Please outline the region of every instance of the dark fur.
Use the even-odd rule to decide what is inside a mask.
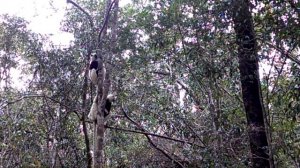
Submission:
[[[93,55],[95,56],[92,56],[92,61],[90,63],[89,69],[91,70],[92,69],[96,69],[97,71],[98,67],[97,55]]]
[[[108,116],[110,112],[112,104],[111,100],[107,99],[106,98],[105,110],[104,117]]]

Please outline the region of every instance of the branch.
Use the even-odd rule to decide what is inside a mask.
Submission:
[[[87,152],[86,151],[87,163],[87,167],[90,168],[92,167],[92,156],[90,152],[91,147],[90,146],[90,142],[89,138],[88,133],[87,123],[85,122],[86,118],[85,114],[87,107],[87,101],[88,83],[89,65],[90,64],[86,61],[85,63],[86,67],[85,65],[84,77],[84,81],[82,87],[82,107],[81,105],[82,113],[82,127],[84,135],[84,139]]]
[[[286,51],[285,51],[282,49],[270,43],[267,43],[267,45],[268,45],[275,49],[285,56],[286,57],[288,58],[300,66],[300,61],[296,58],[292,56]]]
[[[243,101],[239,96],[239,95],[232,93],[234,94],[229,93],[231,92],[229,91],[223,87],[222,87],[220,83],[217,83],[217,86],[230,96],[235,99],[238,100],[239,103],[243,103]]]
[[[18,102],[24,99],[31,98],[41,98],[48,99],[55,103],[59,104],[61,106],[65,107],[66,109],[70,109],[70,111],[74,112],[80,120],[81,116],[79,114],[80,110],[68,108],[70,107],[64,104],[60,101],[53,98],[45,95],[34,94],[30,95],[24,95],[19,98],[12,101],[9,101],[5,103],[7,104],[2,104],[1,107],[2,108]]]
[[[148,140],[148,141],[153,147],[159,151],[165,156],[169,159],[174,162],[180,167],[184,167],[181,163],[173,158],[165,151],[157,146],[152,140],[148,134],[144,134]],[[122,109],[123,113],[128,120],[130,121],[135,125],[141,130],[145,132],[147,131],[140,125],[140,124],[136,122],[132,119],[130,118],[126,112],[127,111],[123,108],[123,104],[122,106]]]
[[[147,135],[153,136],[165,139],[174,141],[179,142],[184,144],[184,143],[197,146],[203,148],[204,148],[204,147],[198,144],[197,144],[190,142],[186,141],[173,138],[162,135],[160,135],[148,132],[142,131],[133,130],[121,128],[117,127],[107,126],[105,127],[108,128],[121,131],[135,133]]]
[[[159,75],[170,76],[171,74],[172,73],[161,71],[151,71],[148,73],[158,74]]]
[[[67,0],[67,3],[71,3],[73,5],[81,11],[86,15],[90,23],[91,28],[94,28],[94,25],[93,20],[89,13],[87,12],[81,7],[76,3],[71,0]]]
[[[286,59],[287,61],[286,57],[285,59],[279,70],[278,72],[277,70],[278,74],[278,75],[274,82],[274,84],[272,90],[271,89],[270,94],[273,94],[276,88],[282,73],[285,65],[286,63]]]
[[[115,3],[116,0],[114,0],[110,5],[107,11],[103,24],[101,30],[99,31],[98,38],[98,47],[101,48],[99,47],[101,43],[100,44],[101,38],[101,36],[104,30],[104,29],[106,26],[108,22],[110,14],[112,8]]]
[[[187,91],[187,92],[193,99],[199,108],[201,110],[205,110],[205,108],[201,106],[201,104],[197,97],[192,91],[191,89],[186,86],[185,85],[182,81],[178,80],[177,79],[177,83],[186,91]]]
[[[199,145],[201,148],[204,148],[208,146],[203,142],[203,140],[201,139],[201,137],[199,137],[199,136],[196,132],[189,124],[186,124],[187,126],[193,133],[203,145]],[[198,145],[198,144],[197,145]]]

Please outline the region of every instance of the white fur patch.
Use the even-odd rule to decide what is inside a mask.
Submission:
[[[88,117],[90,120],[95,120],[96,119],[97,109],[97,96],[95,96],[95,97],[92,104]]]
[[[92,69],[89,71],[89,75],[90,79],[94,85],[97,85],[97,79],[98,81],[97,76],[96,69]]]

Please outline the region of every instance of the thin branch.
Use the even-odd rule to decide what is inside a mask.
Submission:
[[[57,103],[61,106],[65,107],[66,109],[70,109],[69,106],[65,105],[61,102],[60,101],[48,96],[44,95],[32,94],[34,95],[26,95],[22,96],[19,98],[12,101],[6,102],[6,104],[3,104],[1,108],[5,107],[12,104],[16,103],[24,99],[31,98],[41,98],[48,99],[55,103]],[[72,113],[73,111],[77,116],[80,120],[81,118],[80,113],[79,115],[80,110],[72,109]]]
[[[162,135],[160,135],[148,132],[142,131],[133,130],[121,128],[118,127],[106,126],[106,128],[122,131],[127,132],[142,134],[147,135],[153,136],[165,139],[174,141],[179,142],[185,144],[185,143],[187,144],[194,145],[199,147],[204,148],[204,147],[198,144],[197,144],[190,142],[186,141],[173,138]]]
[[[281,66],[279,70],[278,71],[278,75],[274,82],[274,84],[272,90],[270,92],[271,95],[275,93],[274,92],[276,88],[278,83],[283,71],[284,67],[286,64],[287,57],[286,59],[285,57],[284,61]]]
[[[182,81],[178,80],[177,79],[177,83],[191,96],[197,105],[200,110],[204,110],[206,108],[202,107],[201,108],[201,104],[197,97],[192,91],[191,89],[186,86],[185,85]]]
[[[158,74],[159,75],[170,76],[171,74],[172,73],[161,71],[151,71],[148,73]]]
[[[111,10],[116,0],[114,0],[110,5],[107,11],[103,24],[101,30],[99,31],[98,38],[98,46],[100,49],[101,40],[101,36],[105,28],[108,23],[108,22],[110,15]]]
[[[176,163],[179,167],[183,168],[184,166],[179,162],[173,158],[166,152],[162,149],[157,146],[152,140],[149,136],[150,135],[145,135],[151,145],[166,156],[168,158]]]
[[[267,43],[267,45],[268,45],[280,52],[280,53],[294,62],[298,65],[300,66],[300,61],[296,58],[290,55],[289,52],[286,51],[270,43]]]
[[[90,168],[92,167],[92,156],[90,152],[91,146],[90,148],[90,143],[88,135],[88,132],[87,123],[85,122],[86,118],[85,114],[87,109],[87,98],[88,82],[89,64],[87,61],[85,64],[86,65],[85,67],[84,76],[84,80],[82,88],[82,107],[81,105],[82,113],[82,127],[84,135],[85,146],[86,146],[87,167]]]
[[[207,147],[207,146],[203,141],[201,138],[192,127],[188,124],[186,124],[189,130],[190,129],[193,133],[203,145],[200,146],[199,144],[199,146],[203,148]]]
[[[221,89],[227,94],[231,97],[237,100],[241,103],[243,103],[243,101],[239,96],[238,94],[233,94],[235,93],[231,94],[230,92],[231,91],[229,91],[223,87],[218,83],[217,82],[217,86]]]
[[[90,23],[91,28],[93,29],[94,27],[93,19],[92,19],[91,15],[87,12],[81,7],[76,3],[75,2],[71,0],[67,0],[67,3],[71,3],[73,5],[81,11],[86,15]]]

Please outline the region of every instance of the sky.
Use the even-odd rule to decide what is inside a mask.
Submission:
[[[66,9],[72,5],[66,3],[66,0],[0,0],[0,14],[6,14],[22,17],[28,21],[29,21],[29,28],[34,32],[49,35],[50,40],[56,45],[68,46],[70,42],[73,38],[72,34],[67,33],[60,30],[60,25],[62,20],[63,20]],[[15,69],[17,70],[12,70],[11,74],[15,74],[17,75],[12,75],[15,79],[12,81],[18,81],[19,76],[19,70]],[[124,6],[130,2],[130,0],[120,0],[120,7]],[[260,72],[262,74],[262,68]]]
[[[66,0],[0,0],[0,14],[6,14],[13,15],[21,17],[30,22],[29,27],[33,32],[50,35],[50,40],[52,40],[54,44],[59,45],[68,45],[70,40],[72,39],[72,35],[64,32],[60,31],[60,24],[64,16],[64,12],[67,7]]]
[[[29,27],[33,32],[50,35],[50,40],[56,45],[61,45],[65,46],[69,44],[70,40],[72,40],[72,35],[68,33],[60,31],[60,24],[64,17],[65,12],[66,8],[70,8],[71,4],[67,4],[65,0],[0,0],[0,14],[6,14],[22,17],[26,20],[30,22]],[[130,0],[120,0],[120,5],[121,7],[129,3]]]
[[[60,28],[61,21],[63,20],[66,9],[71,7],[71,4],[67,4],[65,0],[0,0],[0,14],[7,14],[17,16],[23,18],[29,22],[28,28],[34,32],[49,36],[50,40],[55,44],[53,45],[59,45],[63,47],[68,46],[70,42],[73,38],[72,34],[61,31]],[[24,86],[24,81],[20,80],[21,75],[20,73],[21,69],[11,69],[11,75],[13,78],[12,80],[14,84],[13,85],[20,89],[20,86]],[[130,0],[120,0],[120,7],[124,6],[130,2]],[[1,82],[0,85],[1,88]]]
[[[49,35],[50,40],[56,45],[68,46],[73,36],[71,34],[60,31],[60,24],[64,16],[64,12],[67,6],[66,1],[64,0],[0,0],[0,14],[7,14],[16,16],[21,17],[30,22],[29,23],[28,28],[36,33],[40,33],[45,35]],[[17,68],[12,68],[10,71],[12,79],[12,86],[20,89],[24,89],[25,85],[25,81],[20,77],[22,77],[21,72],[22,66]],[[30,78],[28,75],[25,80]],[[0,83],[0,86],[4,84]]]

